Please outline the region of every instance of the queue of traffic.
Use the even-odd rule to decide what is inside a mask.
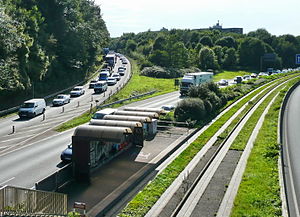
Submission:
[[[153,137],[157,134],[157,123],[159,116],[166,113],[163,109],[148,108],[140,107],[128,107],[121,110],[109,108],[101,110],[95,113],[89,124],[82,125],[76,128],[72,137],[72,145],[70,145],[61,153],[61,160],[65,162],[72,162],[74,177],[78,180],[87,179],[90,177],[90,173],[118,155],[131,146],[142,147],[144,144],[144,138]]]
[[[106,92],[109,86],[112,86],[116,84],[121,80],[121,76],[125,75],[127,70],[126,65],[128,63],[125,57],[120,54],[110,53],[105,59],[106,63],[103,68],[100,72],[97,80],[91,80],[89,84],[89,89],[94,89],[94,94]],[[40,114],[44,114],[46,110],[46,103],[45,99],[41,98],[35,98],[37,99],[26,100],[20,108],[18,114],[20,118],[32,118]],[[58,94],[52,101],[52,106],[62,106],[71,102],[71,98],[79,97],[85,94],[84,86],[75,86],[70,92],[69,94]],[[117,72],[114,72],[113,69],[118,58],[119,58],[122,65],[117,68]]]

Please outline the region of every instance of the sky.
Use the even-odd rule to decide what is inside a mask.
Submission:
[[[164,27],[170,30],[174,28],[179,29],[188,29],[207,28],[214,25],[219,21],[223,28],[229,28],[234,27],[243,28],[244,34],[259,28],[264,28],[273,35],[291,34],[296,36],[300,35],[300,0],[205,0],[182,0],[178,1],[174,0],[153,0],[149,1],[135,0],[95,0],[95,3],[100,6],[103,18],[112,37],[116,37],[120,36],[124,33],[132,32],[137,33],[150,30],[154,31],[159,30]]]

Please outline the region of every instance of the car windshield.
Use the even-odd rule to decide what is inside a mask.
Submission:
[[[118,77],[119,75],[118,74],[114,74],[113,77]]]
[[[34,103],[24,103],[22,106],[22,108],[33,108],[34,107]]]
[[[113,78],[108,78],[108,80],[116,80]]]
[[[181,82],[181,86],[184,87],[188,87],[192,85],[192,83],[186,82]]]
[[[72,90],[76,91],[80,91],[82,89],[80,88],[75,88]]]
[[[59,99],[63,99],[65,97],[61,95],[60,95],[55,98]]]

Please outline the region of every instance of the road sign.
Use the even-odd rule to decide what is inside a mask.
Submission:
[[[296,64],[300,64],[300,54],[296,54]]]
[[[276,58],[276,54],[274,53],[267,53],[263,55],[263,61],[270,62],[275,62]]]

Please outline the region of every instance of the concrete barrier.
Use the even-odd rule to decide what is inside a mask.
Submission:
[[[55,191],[71,181],[72,181],[73,178],[72,173],[72,163],[70,163],[53,173],[39,181],[35,183],[35,188],[36,190],[51,191]]]

